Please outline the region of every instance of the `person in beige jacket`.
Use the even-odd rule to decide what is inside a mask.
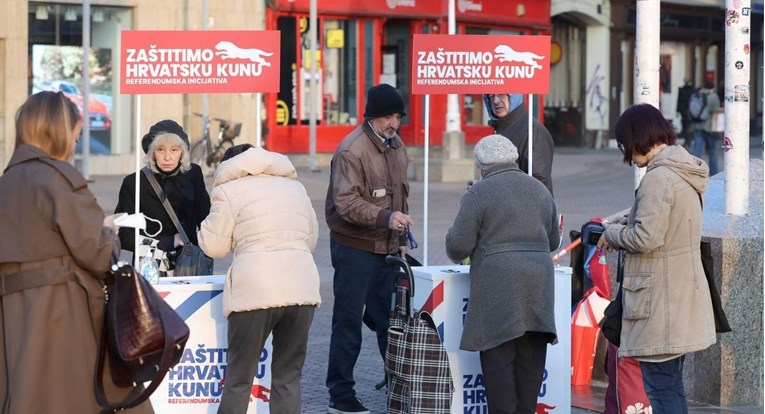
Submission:
[[[198,234],[199,246],[211,257],[223,258],[233,249],[234,257],[226,276],[223,297],[223,311],[228,321],[228,341],[227,368],[219,414],[246,413],[254,377],[266,339],[273,333],[273,350],[270,407],[272,413],[297,414],[301,412],[301,396],[300,381],[307,348],[308,333],[315,309],[321,303],[319,275],[312,254],[318,240],[318,224],[315,212],[304,187],[297,179],[295,168],[286,156],[246,144],[228,148],[214,176],[211,212],[202,223]]]
[[[640,362],[644,387],[654,413],[687,413],[682,371],[685,354],[705,349],[716,342],[714,317],[709,288],[702,265],[700,251],[702,216],[701,194],[707,189],[709,169],[704,161],[689,154],[685,148],[675,144],[676,137],[673,127],[656,108],[648,104],[639,104],[627,109],[615,124],[615,135],[626,164],[647,168],[636,192],[634,204],[625,220],[608,225],[598,243],[599,248],[618,248],[626,250],[624,277],[622,285],[623,317],[619,355],[633,357]]]

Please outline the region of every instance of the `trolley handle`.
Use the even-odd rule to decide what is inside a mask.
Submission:
[[[411,268],[405,259],[397,255],[388,255],[385,262],[394,267],[394,287],[397,287],[396,292],[392,300],[391,309],[395,310],[398,295],[405,290],[407,294],[402,303],[400,304],[405,308],[408,317],[414,314],[413,309],[412,299],[414,295],[414,280]],[[399,284],[400,279],[406,279],[408,283],[408,286],[404,287]],[[399,270],[403,268],[403,272]]]

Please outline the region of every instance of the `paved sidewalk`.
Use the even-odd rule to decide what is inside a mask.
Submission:
[[[564,245],[568,244],[568,231],[578,228],[592,216],[607,216],[629,207],[633,197],[633,169],[622,163],[619,151],[614,149],[602,150],[558,148],[555,155],[553,174],[554,191],[558,212],[564,216]],[[330,263],[328,230],[324,218],[324,204],[329,174],[327,166],[319,172],[298,171],[299,179],[306,187],[319,219],[320,237],[314,256],[320,272],[322,304],[316,313],[309,336],[308,353],[303,375],[303,413],[326,413],[328,398],[325,383],[333,301],[332,284],[333,270]],[[431,183],[429,192],[428,265],[440,265],[449,264],[444,248],[443,241],[457,211],[461,197],[465,190],[465,184]],[[374,385],[383,379],[383,366],[373,333],[364,328],[363,346],[355,371],[357,395],[373,413],[385,413],[385,390],[374,390]],[[411,254],[422,261],[424,257],[423,202],[423,182],[414,182],[411,189],[410,208],[415,224],[413,231],[421,247]],[[113,211],[122,177],[110,176],[96,176],[91,187],[103,208],[109,213]],[[584,389],[578,386],[571,400],[581,408],[572,407],[571,413],[603,412],[602,387],[597,385]],[[697,405],[691,408],[691,413],[762,413],[762,407],[747,407],[737,411]],[[229,258],[215,261],[215,271],[219,274],[224,273],[230,262]],[[762,148],[752,148],[752,157],[761,158]],[[561,262],[566,266],[569,260],[565,257]]]

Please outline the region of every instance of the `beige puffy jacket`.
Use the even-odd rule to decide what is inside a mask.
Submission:
[[[299,181],[294,167],[286,156],[259,148],[252,148],[220,164],[216,172],[213,187],[211,212],[201,224],[198,236],[200,247],[211,257],[225,257],[232,249],[234,253],[233,262],[227,273],[224,289],[223,310],[225,317],[234,312],[298,305],[319,305],[321,301],[319,292],[320,280],[312,254],[318,238],[318,225],[316,215],[305,189]]]

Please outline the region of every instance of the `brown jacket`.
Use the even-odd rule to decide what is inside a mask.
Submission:
[[[352,131],[340,144],[332,160],[330,182],[327,193],[325,210],[331,238],[340,244],[379,254],[393,253],[406,243],[406,235],[401,235],[388,229],[388,221],[394,211],[408,213],[407,199],[409,192],[409,184],[407,178],[408,156],[398,135],[388,148],[372,130],[367,121]]]
[[[0,360],[0,413],[97,413],[99,409],[94,393],[94,373],[103,317],[104,300],[102,278],[109,268],[112,256],[119,253],[119,244],[113,230],[103,227],[104,214],[81,174],[69,164],[51,158],[38,148],[22,144],[15,151],[8,166],[0,178],[0,251],[0,316],[4,329],[0,330],[0,350],[4,355]],[[108,371],[105,375],[107,397],[114,402],[122,400],[129,390],[116,388],[110,381]],[[152,413],[152,406],[148,402],[129,412],[138,413]]]

